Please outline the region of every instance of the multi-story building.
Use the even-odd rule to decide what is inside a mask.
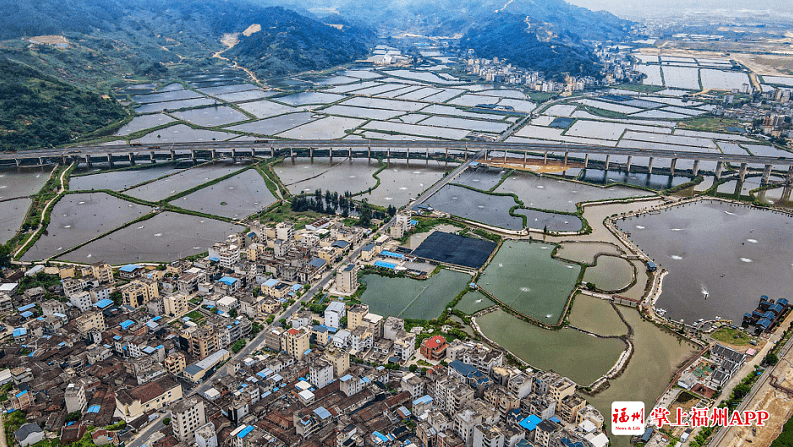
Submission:
[[[180,384],[170,376],[166,375],[156,380],[134,388],[117,390],[115,395],[117,412],[118,410],[125,421],[129,422],[140,417],[145,413],[168,406],[182,398],[182,389]]]
[[[128,284],[124,285],[119,288],[119,292],[122,294],[123,302],[124,304],[134,308],[137,308],[144,305],[151,299],[159,297],[159,289],[156,281],[150,280],[134,280]]]
[[[319,389],[326,386],[333,381],[334,375],[334,369],[332,364],[323,358],[321,358],[314,361],[309,367],[309,382]]]
[[[103,314],[99,311],[91,311],[89,312],[85,312],[74,320],[78,332],[83,336],[91,332],[101,332],[107,329],[106,328]]]
[[[356,304],[347,310],[347,326],[348,330],[353,330],[362,325],[364,321],[364,317],[369,313],[369,306],[366,304]]]
[[[213,327],[201,327],[195,329],[190,332],[185,334],[185,337],[188,341],[188,352],[196,358],[203,359],[220,349],[217,333]]]
[[[505,440],[504,435],[497,426],[485,425],[479,425],[474,426],[472,447],[504,447],[504,442]]]
[[[217,259],[221,267],[228,269],[232,269],[234,265],[240,262],[241,258],[241,249],[239,245],[231,241],[225,241],[223,242],[218,242],[209,248],[209,257],[212,258]]]
[[[195,439],[195,430],[207,423],[203,400],[198,397],[193,395],[171,406],[172,422],[171,422],[174,435],[180,442],[189,442]]]
[[[341,328],[341,318],[346,317],[346,307],[344,303],[340,301],[332,301],[326,308],[324,312],[324,323],[326,327],[333,328]]]
[[[84,385],[78,384],[79,385],[70,384],[66,388],[64,396],[66,407],[68,413],[81,412],[86,408],[87,403]]]
[[[570,424],[575,423],[579,411],[580,411],[586,406],[586,400],[577,394],[572,394],[563,398],[559,404],[558,403],[556,414],[564,421]]]
[[[324,358],[333,365],[335,377],[340,377],[344,375],[350,367],[350,355],[345,351],[331,348],[324,351]]]
[[[275,238],[285,241],[292,241],[294,238],[294,224],[290,222],[281,222],[276,224],[275,231]]]
[[[93,303],[90,293],[85,291],[81,291],[70,296],[70,303],[79,309],[84,312],[91,310]]]
[[[115,284],[115,281],[112,268],[110,265],[104,262],[99,262],[92,264],[92,276],[98,280],[102,284]]]
[[[189,311],[189,301],[187,296],[181,293],[177,293],[169,296],[164,297],[163,301],[164,309],[164,314],[174,316],[179,316]]]
[[[181,352],[173,352],[166,357],[163,363],[168,372],[173,375],[177,375],[183,371],[187,365],[185,355]]]
[[[353,293],[358,287],[358,266],[355,264],[349,264],[337,271],[336,278],[336,289],[343,293]]]
[[[435,336],[425,339],[420,346],[420,354],[429,360],[439,361],[445,358],[448,344],[443,336],[439,335],[435,335]]]
[[[310,346],[310,332],[305,328],[296,329],[292,328],[284,332],[281,338],[281,349],[285,351],[289,355],[299,360],[302,360],[306,352]]]

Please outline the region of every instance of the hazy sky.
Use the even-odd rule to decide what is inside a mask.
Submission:
[[[745,15],[748,10],[757,10],[765,12],[784,12],[789,14],[792,8],[790,0],[756,0],[749,2],[742,0],[664,0],[658,2],[652,2],[645,0],[567,0],[569,3],[595,10],[605,10],[621,17],[633,16],[648,17],[655,15],[667,15],[684,10],[693,11],[709,11],[718,12],[722,15],[728,16],[732,13],[739,15]]]

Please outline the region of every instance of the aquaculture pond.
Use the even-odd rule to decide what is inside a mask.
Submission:
[[[90,190],[107,189],[117,191],[121,191],[132,187],[136,185],[178,172],[183,169],[176,168],[174,164],[168,163],[165,164],[159,163],[144,168],[113,171],[71,177],[69,181],[69,190]]]
[[[555,371],[582,385],[589,385],[613,367],[625,347],[625,343],[618,339],[604,339],[595,337],[573,329],[547,330],[523,321],[501,310],[498,310],[477,318],[476,321],[485,336],[536,368]]]
[[[360,300],[370,306],[370,312],[384,316],[394,316],[410,319],[432,319],[438,317],[452,299],[467,286],[471,279],[471,275],[444,269],[424,281],[408,278],[391,278],[373,274],[365,274],[361,281],[367,285],[365,292],[361,295]]]
[[[478,284],[508,306],[523,314],[545,323],[553,325],[558,323],[566,303],[575,286],[581,269],[579,265],[552,258],[553,245],[537,242],[505,241],[479,279]]]
[[[793,284],[791,269],[793,265],[793,218],[786,214],[715,200],[702,200],[696,202],[646,214],[619,222],[618,226],[649,256],[661,267],[668,269],[669,273],[664,280],[662,293],[655,306],[667,310],[667,317],[692,323],[701,318],[713,320],[716,316],[739,323],[743,314],[756,308],[760,295],[776,298],[788,296]]]
[[[376,180],[372,175],[381,167],[377,159],[342,158],[342,151],[338,152],[338,157],[334,156],[332,163],[329,158],[322,158],[316,157],[313,161],[309,158],[287,158],[281,163],[273,167],[275,173],[289,190],[292,194],[313,193],[316,189],[329,190],[341,193],[348,191],[354,193],[365,191],[376,186]]]
[[[52,210],[49,224],[45,232],[23,256],[22,260],[38,260],[55,256],[59,253],[117,228],[122,225],[150,212],[153,208],[125,201],[104,193],[78,193],[66,195],[57,202]]]
[[[228,235],[245,230],[242,226],[202,217],[166,212],[162,212],[151,218],[126,227],[63,256],[58,259],[84,263],[90,263],[102,260],[115,265],[133,262],[167,262],[207,251],[208,247],[219,241],[225,240]]]
[[[155,202],[185,191],[242,169],[244,166],[239,164],[221,163],[204,165],[180,172],[174,175],[126,191],[125,194],[140,199]]]
[[[210,186],[201,189],[193,193],[170,202],[173,205],[198,212],[231,218],[240,219],[257,212],[276,202],[276,199],[268,189],[262,176],[254,169],[249,169],[239,174]]]
[[[571,212],[577,211],[576,203],[622,198],[652,195],[652,193],[632,188],[614,185],[606,187],[593,186],[577,182],[568,181],[553,177],[519,173],[512,173],[495,191],[516,194],[526,207]]]

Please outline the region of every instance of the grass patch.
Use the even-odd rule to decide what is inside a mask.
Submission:
[[[648,85],[640,84],[618,84],[613,86],[613,88],[631,91],[647,93],[654,93],[665,89],[661,86]]]
[[[747,345],[751,341],[752,337],[741,331],[727,327],[722,327],[710,335],[715,340],[725,343],[736,345]]]
[[[722,118],[711,116],[702,116],[700,117],[694,117],[678,122],[678,126],[683,129],[716,132],[721,132],[732,133],[727,130],[727,127],[736,127],[743,128],[743,126],[739,120],[726,118]]]

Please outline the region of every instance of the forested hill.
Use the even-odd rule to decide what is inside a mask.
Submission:
[[[35,70],[9,60],[0,56],[0,150],[7,151],[44,147],[57,146],[75,141],[90,133],[121,120],[128,114],[115,100],[104,99],[99,95],[83,90],[42,74]]]
[[[506,59],[517,66],[542,72],[547,76],[562,80],[565,73],[574,76],[599,76],[600,68],[594,54],[581,42],[579,37],[570,33],[565,33],[564,38],[554,37],[548,38],[548,33],[540,26],[530,26],[524,17],[508,14],[498,14],[483,25],[469,30],[460,42],[461,48],[472,48],[479,57],[491,58],[496,57]],[[538,33],[543,37],[543,41],[538,37]]]
[[[240,35],[239,43],[224,54],[239,63],[263,76],[279,76],[300,71],[316,70],[347,63],[366,56],[375,38],[375,34],[367,29],[345,25],[339,29],[279,7],[270,7],[256,17],[248,19],[249,23],[260,25],[261,30],[248,36]]]

